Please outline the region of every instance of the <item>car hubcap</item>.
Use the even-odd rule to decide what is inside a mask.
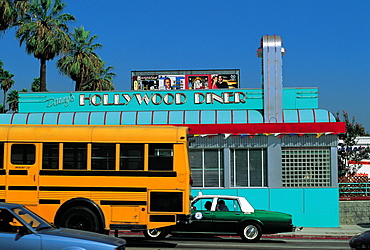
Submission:
[[[245,227],[244,231],[244,235],[247,237],[245,238],[252,239],[256,238],[257,234],[258,236],[258,231],[256,227],[252,225],[248,225],[250,226]]]

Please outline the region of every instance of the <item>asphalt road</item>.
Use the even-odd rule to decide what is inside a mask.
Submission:
[[[138,249],[142,250],[151,249],[169,249],[173,248],[178,249],[258,249],[293,249],[308,250],[312,249],[323,250],[338,249],[349,250],[350,248],[347,240],[339,239],[332,240],[326,239],[302,239],[284,238],[274,239],[262,238],[258,243],[244,243],[238,238],[222,238],[218,237],[200,238],[169,237],[161,241],[147,240],[142,237],[132,236],[130,237],[124,237],[127,242],[126,250]]]

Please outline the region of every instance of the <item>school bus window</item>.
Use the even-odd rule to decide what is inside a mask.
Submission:
[[[120,170],[144,170],[144,144],[136,143],[138,144],[121,144],[120,147]]]
[[[42,169],[58,169],[59,167],[59,143],[43,143],[43,154]]]
[[[63,169],[71,169],[86,170],[87,168],[87,143],[64,143],[63,148]]]
[[[3,169],[3,165],[4,153],[4,143],[0,143],[0,169]]]
[[[154,144],[149,144],[149,165],[148,169],[151,170],[173,170],[173,144],[163,143],[152,143]]]
[[[150,195],[150,211],[155,212],[153,211],[162,212],[181,212],[183,208],[183,194],[180,192],[151,192]]]
[[[11,147],[11,163],[15,165],[33,165],[35,162],[35,145],[31,144],[13,144]]]
[[[92,146],[91,169],[94,170],[115,170],[115,157],[116,145],[112,143],[93,143]]]

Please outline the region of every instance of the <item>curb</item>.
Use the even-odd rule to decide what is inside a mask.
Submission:
[[[262,235],[262,238],[273,238],[277,239],[281,238],[300,239],[325,239],[344,240],[348,240],[352,238],[354,236],[352,235],[305,235],[287,234],[283,235],[275,234],[276,235],[270,234],[272,235]]]

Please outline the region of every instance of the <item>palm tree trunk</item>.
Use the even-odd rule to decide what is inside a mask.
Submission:
[[[80,77],[77,81],[76,79],[75,91],[80,91],[81,84],[81,80]]]
[[[6,92],[4,89],[4,95],[3,106],[1,112],[4,113],[5,113],[6,98]]]
[[[46,86],[46,61],[43,57],[41,60],[40,58],[40,92],[45,92],[47,91]]]

